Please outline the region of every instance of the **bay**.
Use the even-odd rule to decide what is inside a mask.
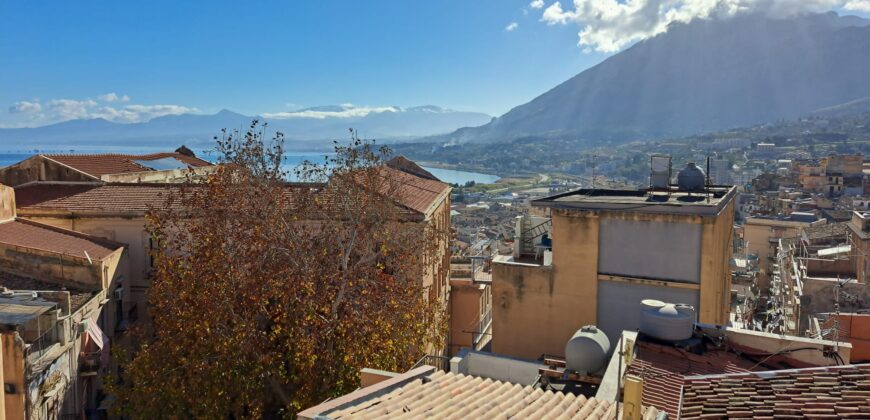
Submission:
[[[422,167],[446,183],[463,185],[470,181],[480,184],[494,183],[500,178],[495,175],[458,170],[427,167]],[[306,160],[321,164],[329,153],[317,152],[295,152],[284,155],[284,169],[290,171]],[[30,157],[31,153],[10,152],[6,153],[0,151],[0,168],[14,164]],[[134,154],[156,152],[153,150],[123,149],[125,150],[95,150],[81,151],[87,153],[129,153]],[[209,160],[213,159],[212,153],[208,151],[197,151],[202,158]],[[47,151],[44,153],[70,153],[67,151]]]

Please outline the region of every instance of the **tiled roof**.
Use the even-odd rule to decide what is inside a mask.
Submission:
[[[15,191],[19,214],[27,216],[30,211],[41,210],[45,211],[125,213],[143,213],[148,210],[150,206],[158,207],[165,206],[170,193],[170,188],[177,187],[173,184],[124,184],[90,185],[86,186],[37,183],[17,188]]]
[[[11,290],[22,291],[59,291],[64,290],[70,292],[70,301],[71,311],[74,312],[85,304],[94,296],[94,292],[90,292],[84,291],[64,285],[65,286],[58,285],[21,276],[0,270],[0,287],[5,287]]]
[[[384,184],[386,188],[393,189],[393,184],[390,182],[396,182],[395,190],[390,193],[397,202],[419,213],[426,214],[435,201],[446,191],[450,189],[449,185],[435,179],[428,179],[389,166],[385,166],[380,169],[379,175],[389,181]]]
[[[385,163],[388,166],[425,179],[440,181],[438,178],[412,161],[403,156],[396,156]]]
[[[776,419],[802,418],[825,419],[870,419],[870,364],[812,368],[723,375],[688,377],[683,392],[680,419],[721,418],[763,418]]]
[[[536,388],[478,377],[439,371],[423,378],[418,378],[392,391],[362,400],[349,407],[341,407],[337,410],[324,413],[317,418],[340,419],[413,418],[504,419],[510,418],[525,419],[615,419],[617,406],[613,402],[558,392],[546,391]],[[644,419],[654,419],[658,411],[654,409],[646,409]]]
[[[109,241],[86,235],[24,220],[17,220],[0,223],[0,243],[24,248],[28,248],[83,258],[102,259],[123,246]]]
[[[732,353],[718,350],[711,350],[699,355],[676,348],[638,340],[636,357],[627,369],[626,373],[644,378],[644,383],[642,404],[649,406],[653,406],[663,411],[667,411],[671,416],[675,416],[679,406],[680,391],[686,376],[743,372],[752,370],[755,364]]]
[[[71,212],[135,212],[144,213],[151,206],[160,207],[165,205],[171,188],[178,188],[179,184],[151,184],[143,183],[90,185],[51,183],[33,183],[16,189],[16,201],[20,213],[26,214],[31,210],[49,210]],[[394,168],[385,166],[378,169],[377,175],[383,178],[383,193],[387,194],[397,203],[414,212],[425,215],[439,198],[449,190],[450,186],[440,181],[425,178]],[[301,186],[288,184],[288,195]]]
[[[126,214],[142,215],[151,208],[161,209],[166,207],[171,196],[182,188],[182,184],[166,184],[128,183],[80,185],[56,183],[33,183],[15,189],[18,214],[26,218],[44,212],[68,213],[73,212],[85,213]],[[325,204],[330,203],[335,192],[313,184],[288,184],[283,193],[289,205],[293,207],[293,200],[296,192],[303,188],[311,188]],[[404,206],[399,208],[398,217],[409,220],[415,220],[420,217],[416,210],[407,210]],[[179,200],[173,200],[173,206],[180,206]],[[198,185],[187,185],[186,188],[196,188]]]
[[[54,154],[42,155],[47,158],[61,163],[98,178],[102,175],[149,171],[153,169],[134,161],[151,161],[168,158],[174,158],[192,167],[210,166],[212,164],[204,160],[178,153],[155,153],[142,155],[114,154]]]

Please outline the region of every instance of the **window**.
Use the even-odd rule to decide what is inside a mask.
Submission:
[[[117,287],[114,292],[113,298],[113,303],[115,311],[115,329],[117,330],[121,329],[124,318],[123,303],[123,287]]]

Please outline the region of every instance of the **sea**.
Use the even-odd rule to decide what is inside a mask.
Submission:
[[[501,177],[494,175],[474,172],[428,167],[423,167],[442,181],[447,183],[463,185],[471,181],[477,184],[485,184],[497,182]],[[308,160],[317,163],[322,163],[329,153],[315,152],[292,152],[284,155],[284,169],[290,172],[304,161]],[[71,153],[71,150],[40,150],[28,153],[24,152],[0,152],[0,168],[5,167],[26,159],[36,153]],[[131,154],[150,153],[158,150],[135,148],[130,149],[100,150],[75,150],[74,153],[127,153]],[[213,160],[213,151],[197,151],[198,156],[208,160]]]

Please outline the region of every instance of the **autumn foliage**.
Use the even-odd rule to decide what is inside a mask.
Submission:
[[[321,164],[307,163],[294,175],[306,184],[285,182],[288,175],[281,170],[283,142],[280,134],[266,141],[263,127],[255,123],[247,133],[227,133],[217,141],[224,165],[204,183],[187,185],[173,198],[173,205],[149,213],[149,228],[160,245],[155,257],[154,281],[148,292],[152,325],[140,332],[141,346],[123,356],[122,375],[112,387],[117,414],[138,418],[259,418],[292,417],[297,411],[358,388],[359,369],[367,367],[404,372],[430,349],[443,347],[446,328],[445,306],[420,280],[447,234],[428,225],[395,201],[403,187],[382,172],[383,159],[389,152],[353,135],[350,145],[340,147]]]

